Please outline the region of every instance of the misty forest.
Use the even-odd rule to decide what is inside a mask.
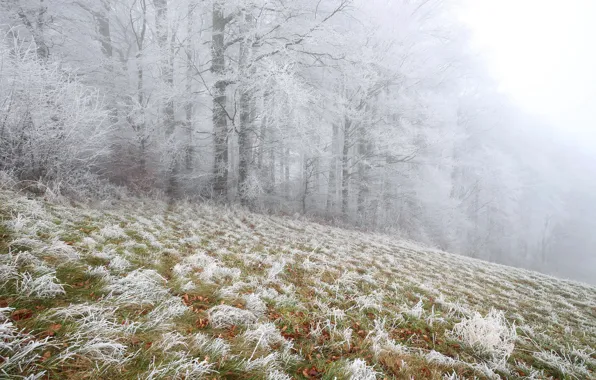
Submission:
[[[460,18],[456,0],[0,0],[0,181],[0,250],[1,320],[0,375],[31,374],[32,378],[79,378],[81,367],[93,378],[259,378],[395,378],[592,378],[596,369],[594,346],[596,290],[585,284],[596,280],[596,158],[575,146],[542,118],[522,109],[502,91],[473,45],[470,30]],[[78,309],[54,303],[34,317],[14,314],[34,298],[76,300]],[[543,333],[519,327],[537,323],[525,314],[552,317],[555,303],[561,309],[561,328]],[[504,305],[505,293],[549,298],[531,311]],[[302,332],[301,297],[316,299],[316,317]],[[415,319],[420,339],[400,337],[401,325]],[[305,273],[320,273],[311,287],[293,282],[303,265]],[[394,293],[407,294],[391,311],[386,297]],[[449,338],[474,353],[453,354]],[[401,268],[400,272],[385,282],[383,266]],[[64,339],[67,349],[47,348],[51,339]],[[546,333],[562,341],[560,348],[544,344]],[[47,255],[67,261],[72,278]],[[201,329],[189,344],[182,329]],[[204,322],[187,322],[188,307]],[[435,329],[431,338],[422,338],[423,324]],[[448,297],[472,293],[462,304]],[[32,333],[40,347],[18,336]],[[450,292],[438,287],[442,280],[454,284]],[[502,290],[490,290],[477,274]],[[532,335],[534,346],[519,337]],[[572,280],[563,281],[527,270]],[[358,323],[352,313],[366,315]]]

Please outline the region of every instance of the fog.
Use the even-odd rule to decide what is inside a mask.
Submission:
[[[470,26],[474,48],[485,58],[487,67],[498,82],[500,90],[509,95],[517,104],[558,129],[562,137],[571,139],[593,154],[596,150],[596,73],[593,69],[596,65],[596,52],[593,48],[596,31],[596,2],[589,0],[567,0],[564,5],[557,1],[525,0],[521,1],[509,0],[467,0],[462,5],[461,18]]]
[[[0,2],[0,172],[29,188],[33,182],[43,193],[88,200],[116,198],[121,192],[240,205],[257,212],[304,216],[320,222],[391,234],[455,253],[596,284],[596,86],[594,38],[596,34],[596,3],[590,0],[556,1],[522,0],[288,0],[17,0]]]

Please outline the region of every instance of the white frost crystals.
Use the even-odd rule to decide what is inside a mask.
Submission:
[[[473,349],[477,354],[482,356],[489,360],[489,362],[495,365],[500,365],[505,363],[513,351],[515,346],[515,341],[517,337],[515,325],[509,325],[502,311],[491,309],[484,318],[479,313],[475,313],[472,317],[464,319],[455,325],[451,333],[454,337]]]
[[[158,302],[170,297],[168,290],[163,285],[167,282],[159,273],[154,270],[138,269],[129,273],[126,277],[116,280],[106,288],[116,300],[116,302],[143,305],[154,305]]]
[[[18,285],[20,294],[26,297],[34,296],[40,298],[53,298],[65,294],[64,286],[56,282],[58,280],[53,272],[45,274],[37,278],[33,278],[30,273],[26,272],[21,275],[21,278]]]
[[[9,313],[14,310],[10,308],[0,308],[0,378],[3,378],[3,374],[18,373],[24,374],[23,370],[39,359],[39,351],[49,344],[47,338],[41,341],[35,340],[33,336],[24,333],[16,328],[12,322],[8,321],[5,314]]]
[[[254,323],[257,321],[257,317],[249,311],[226,305],[218,305],[208,310],[208,312],[210,323],[214,328],[228,328],[236,325],[241,326],[249,325]]]
[[[378,373],[363,360],[361,359],[356,359],[353,361],[349,362],[346,368],[351,380],[376,380]]]
[[[197,206],[138,203],[126,200],[112,213],[69,206],[47,205],[47,214],[29,222],[29,213],[21,212],[15,231],[9,231],[8,253],[0,253],[0,302],[15,309],[1,309],[0,366],[11,375],[37,375],[60,365],[78,377],[107,378],[119,372],[136,379],[226,378],[229,371],[247,378],[286,380],[307,370],[347,379],[417,378],[421,367],[430,368],[435,379],[516,377],[520,372],[533,379],[555,377],[575,379],[593,378],[596,323],[593,317],[596,288],[443,253],[431,253],[391,237],[341,230],[324,225],[252,214],[241,210],[226,210],[207,204]],[[102,238],[98,231],[104,226],[119,226],[128,236],[114,239]],[[80,260],[68,260],[56,238],[65,237],[80,256]],[[0,208],[9,201],[45,205],[44,201],[23,199],[0,190]],[[41,235],[30,234],[28,228],[37,224],[45,226]],[[31,316],[14,312],[19,309],[31,310]],[[54,335],[44,342],[47,330]],[[516,339],[514,322],[520,326]]]

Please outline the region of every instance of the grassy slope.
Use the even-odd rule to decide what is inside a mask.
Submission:
[[[387,236],[366,234],[296,221],[207,206],[180,205],[172,208],[155,201],[131,201],[109,211],[49,204],[11,192],[0,192],[0,322],[11,323],[11,335],[0,348],[0,378],[23,374],[39,374],[52,379],[119,378],[299,379],[386,378],[594,378],[596,369],[596,288],[586,285],[426,249]],[[472,319],[477,311],[483,317],[492,309],[503,310],[506,322],[493,322],[493,330],[480,332],[481,340],[488,341],[490,332],[517,334],[512,354],[498,357],[490,350],[472,344],[453,332],[459,321]]]

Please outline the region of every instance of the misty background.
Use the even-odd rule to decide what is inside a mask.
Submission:
[[[596,84],[594,43],[596,6],[591,0],[556,1],[323,0],[0,0],[0,170],[5,178],[16,178],[26,187],[48,194],[87,199],[106,199],[127,192],[241,204],[255,211],[306,215],[315,220],[388,233],[439,247],[443,250],[587,282],[596,282],[596,131]]]

